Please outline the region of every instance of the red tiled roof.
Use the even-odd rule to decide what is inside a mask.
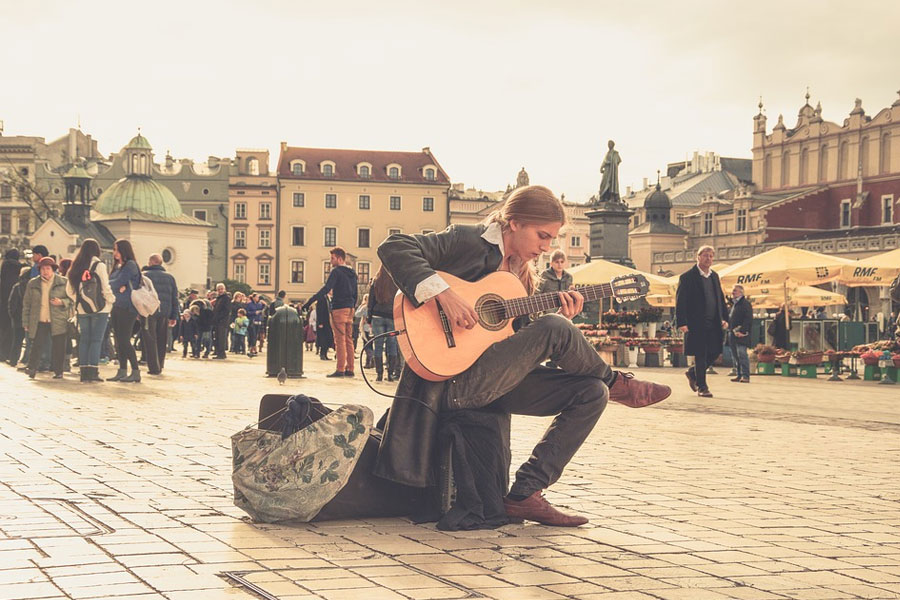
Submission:
[[[279,177],[292,179],[383,182],[391,183],[444,184],[449,185],[450,179],[434,157],[428,151],[415,152],[381,151],[314,148],[282,146],[277,172]],[[305,167],[303,175],[292,175],[290,164],[297,159],[304,161]],[[322,174],[319,165],[325,161],[331,161],[335,164],[333,176],[327,177]],[[358,163],[368,163],[372,165],[370,178],[360,177],[357,173]],[[401,175],[399,180],[389,178],[387,167],[390,163],[401,166]],[[436,167],[435,181],[425,180],[424,168],[432,166]]]

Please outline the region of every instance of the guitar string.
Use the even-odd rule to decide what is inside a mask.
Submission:
[[[560,307],[558,296],[551,292],[529,297],[502,300],[487,307],[483,307],[478,311],[481,315],[494,318],[506,317],[512,307],[514,313],[522,309],[522,314]],[[599,284],[591,286],[582,286],[574,290],[591,295],[599,290],[600,296],[597,298],[586,298],[586,302],[605,297],[616,296],[613,292],[613,286],[609,284]]]

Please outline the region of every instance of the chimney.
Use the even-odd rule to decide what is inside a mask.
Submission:
[[[632,194],[632,186],[628,185],[630,186],[626,186],[626,197],[630,197]]]
[[[423,153],[429,155],[431,155],[430,148],[431,147],[423,147],[422,150]]]
[[[209,168],[212,169],[218,166],[219,164],[219,158],[214,156],[209,156],[208,159],[207,163]]]

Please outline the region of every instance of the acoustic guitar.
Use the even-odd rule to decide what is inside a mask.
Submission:
[[[417,308],[399,291],[395,298],[393,312],[399,347],[410,368],[423,379],[437,382],[446,380],[468,369],[489,346],[514,334],[512,322],[518,316],[558,309],[561,305],[557,292],[529,295],[518,277],[507,271],[496,271],[475,282],[468,282],[444,272],[438,272],[454,291],[473,306],[479,321],[473,329],[453,328],[437,299],[429,300]],[[611,297],[621,301],[635,300],[649,293],[649,283],[643,275],[633,274],[616,277],[607,284],[579,286],[575,288],[588,301]]]

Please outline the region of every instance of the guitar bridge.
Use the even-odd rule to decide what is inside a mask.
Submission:
[[[452,327],[439,301],[435,300],[439,317],[441,322],[442,330],[443,330],[448,348],[456,348],[455,339],[452,332]]]

